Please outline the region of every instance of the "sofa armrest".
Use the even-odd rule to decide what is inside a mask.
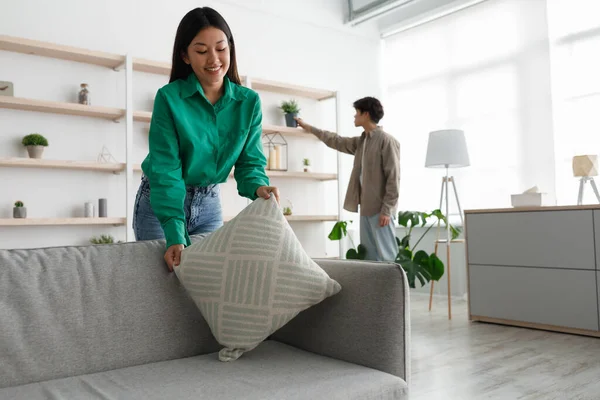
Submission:
[[[302,312],[274,334],[271,338],[307,351],[372,368],[398,376],[409,383],[410,369],[410,318],[409,289],[405,273],[399,264],[359,261],[314,259],[333,279],[339,282],[342,288],[339,293]]]

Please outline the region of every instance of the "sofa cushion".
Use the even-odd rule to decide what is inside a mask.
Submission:
[[[342,287],[328,276],[305,252],[278,206],[272,195],[270,200],[259,198],[247,207],[228,223],[199,242],[183,250],[180,265],[175,268],[175,272],[198,306],[218,342],[226,347],[219,352],[221,361],[235,360],[245,352],[251,350],[271,334],[288,322],[300,312],[339,292]]]
[[[11,250],[0,250],[0,388],[34,382],[108,370],[146,363],[211,353],[220,349],[203,317],[174,274],[168,272],[163,257],[165,249],[164,240],[120,244]]]
[[[32,384],[0,390],[0,398],[19,398],[31,400],[44,399],[171,399],[242,399],[246,400],[283,399],[322,399],[339,400],[400,399],[406,395],[407,387],[402,379],[383,372],[303,351],[269,339],[234,363],[223,363],[218,361],[216,353],[208,355],[156,363],[81,376]]]

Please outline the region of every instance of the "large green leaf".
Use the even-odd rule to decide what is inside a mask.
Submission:
[[[406,248],[402,249],[401,249],[398,254],[396,260],[397,262],[406,261],[411,261],[413,257],[412,251],[410,249]]]
[[[458,228],[452,225],[450,225],[451,235],[451,239],[454,240],[458,238],[462,231],[462,229],[460,228]]]
[[[445,271],[444,264],[438,257],[434,252],[429,257],[428,261],[429,267],[429,271],[431,275],[431,279],[437,281],[442,277]]]
[[[409,248],[410,246],[410,239],[411,235],[406,235],[401,241],[397,238],[396,238],[399,248]]]
[[[422,212],[402,211],[398,213],[398,224],[401,226],[406,227],[425,226],[427,218],[429,217],[429,214]]]
[[[366,257],[366,248],[363,244],[359,244],[357,249],[349,249],[346,254],[346,259],[355,259],[364,260]]]
[[[398,262],[402,267],[406,273],[410,288],[416,288],[415,282],[417,278],[420,282],[423,287],[430,279],[430,275],[427,269],[411,260]]]
[[[328,236],[329,239],[333,241],[336,240],[340,240],[347,235],[347,224],[353,222],[351,221],[338,221],[333,227],[331,231]]]

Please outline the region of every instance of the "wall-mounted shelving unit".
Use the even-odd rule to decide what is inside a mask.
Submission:
[[[122,172],[125,168],[125,163],[106,163],[83,161],[57,160],[21,158],[0,158],[0,167],[27,168],[52,169],[77,170],[102,172],[117,173]]]
[[[126,218],[21,218],[5,218],[0,220],[0,227],[34,226],[87,226],[102,225],[123,226],[126,222]]]
[[[104,163],[89,161],[57,160],[17,158],[8,158],[0,159],[0,167],[9,168],[31,168],[75,170],[126,174],[126,195],[127,216],[123,218],[46,218],[0,219],[0,227],[36,226],[113,225],[120,226],[131,226],[130,193],[138,188],[133,182],[133,172],[141,172],[141,167],[132,160],[133,132],[133,122],[150,123],[152,115],[150,111],[132,110],[133,72],[139,72],[163,75],[170,75],[171,64],[123,55],[78,48],[23,38],[0,35],[0,50],[33,55],[95,65],[124,72],[126,78],[125,109],[35,99],[12,97],[0,97],[0,109],[6,109],[96,118],[125,122],[125,131],[126,163]],[[254,90],[270,92],[306,98],[317,101],[332,99],[336,101],[336,126],[339,126],[339,105],[336,92],[271,81],[243,75],[243,83]],[[268,176],[277,179],[293,179],[312,180],[317,182],[334,181],[338,179],[338,173],[305,172],[297,171],[267,171]],[[284,136],[307,140],[317,140],[314,136],[296,128],[263,124],[263,134],[279,133]],[[288,217],[289,222],[314,222],[337,221],[341,213],[340,188],[338,183],[337,215],[293,215]],[[127,230],[126,240],[133,239]],[[337,169],[339,172],[340,161],[338,154]]]
[[[115,108],[83,105],[75,103],[58,102],[52,101],[41,100],[2,96],[0,99],[0,108],[28,111],[89,117],[107,119],[117,121],[124,116],[126,110]]]

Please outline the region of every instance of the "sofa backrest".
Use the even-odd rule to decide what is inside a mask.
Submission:
[[[53,379],[214,352],[220,349],[199,311],[180,284],[175,274],[168,272],[163,259],[165,244],[163,240],[121,244],[17,250],[0,250],[0,388]]]

